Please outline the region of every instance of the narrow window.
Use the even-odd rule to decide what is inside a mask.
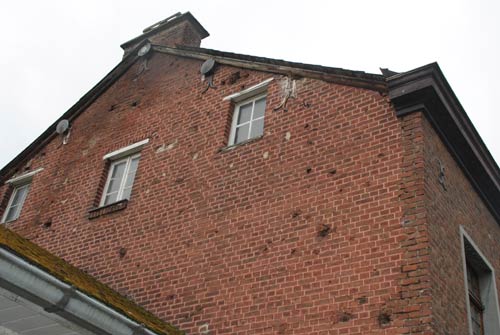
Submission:
[[[495,279],[495,273],[494,269],[476,245],[461,227],[461,231],[463,239],[464,273],[466,288],[466,296],[469,327],[469,334],[474,335],[487,335],[500,334],[499,305]]]
[[[112,162],[109,171],[101,202],[101,207],[124,199],[129,199],[130,197],[135,177],[140,157],[140,154],[136,154],[131,156],[118,160]]]
[[[484,335],[483,315],[484,307],[481,300],[481,293],[479,283],[479,278],[477,273],[470,264],[467,264],[467,277],[469,297],[470,312],[471,316],[471,320],[473,335]]]
[[[5,183],[11,186],[12,192],[2,217],[1,222],[5,223],[16,220],[20,217],[22,209],[28,194],[33,177],[40,172],[43,171],[43,168],[39,168],[37,169],[9,179]]]
[[[264,94],[246,100],[237,104],[234,111],[233,119],[229,141],[229,145],[237,144],[263,135],[264,125],[264,119],[266,103],[266,95]]]
[[[2,223],[13,221],[19,218],[22,208],[28,193],[30,186],[30,182],[25,184],[16,186],[15,187],[12,193],[2,220]]]

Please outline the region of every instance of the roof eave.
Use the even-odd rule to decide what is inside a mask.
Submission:
[[[193,47],[179,46],[174,48],[165,46],[153,45],[153,49],[158,52],[178,56],[196,59],[205,60],[211,58],[221,64],[261,71],[317,79],[344,85],[373,90],[380,92],[387,92],[387,85],[384,77],[380,75],[372,74],[359,71],[353,71],[337,68],[327,67],[316,65],[299,63],[261,57],[232,53],[224,52],[216,50]]]
[[[394,105],[398,116],[402,116],[421,111],[428,119],[464,173],[483,200],[500,225],[500,170],[447,81],[437,63],[431,64],[400,74],[388,78],[389,97]]]

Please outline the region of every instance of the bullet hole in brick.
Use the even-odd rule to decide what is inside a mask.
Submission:
[[[114,104],[110,106],[108,110],[108,111],[112,111],[115,110],[116,106],[115,104]]]
[[[343,191],[343,189],[341,187],[339,190],[339,193],[342,193]]]
[[[309,166],[306,170],[306,173],[309,174],[312,172],[312,168],[310,167]]]
[[[296,253],[296,249],[291,249],[291,250],[290,254],[293,255]]]
[[[245,85],[241,85],[240,88],[242,90],[246,89],[245,88]]]
[[[239,71],[232,73],[229,78],[228,81],[230,85],[235,84],[241,77],[241,76]]]
[[[294,219],[300,216],[302,213],[300,210],[295,210],[292,214],[292,218],[294,218]]]
[[[222,80],[221,83],[222,86],[226,84],[226,81],[224,80]]]
[[[122,258],[126,255],[127,251],[126,248],[122,247],[119,250],[119,257]]]
[[[312,140],[308,140],[307,143],[309,145],[314,145],[314,141]]]
[[[304,100],[303,100],[302,104],[305,108],[309,108],[311,105],[308,101]]]
[[[368,302],[368,300],[366,296],[363,296],[359,298],[358,301],[359,304],[364,304]]]
[[[304,128],[306,129],[309,128],[309,124],[305,124]]]
[[[335,175],[337,171],[334,167],[333,169],[331,169],[327,172],[331,175]]]
[[[351,313],[347,312],[341,312],[339,315],[339,321],[342,322],[347,322],[353,318],[353,315]]]
[[[40,155],[40,157],[43,157],[47,154],[45,152],[41,152]]]
[[[318,232],[318,237],[325,237],[330,233],[331,229],[331,227],[329,225],[323,224]]]
[[[266,246],[268,245],[264,246],[262,250],[263,252],[267,252],[268,250],[268,246]]]
[[[380,158],[383,157],[384,157],[384,153],[380,153],[376,156]]]
[[[136,107],[139,103],[139,101],[135,100],[137,101],[133,101],[131,104],[132,107]]]
[[[43,225],[42,225],[44,229],[48,229],[52,226],[52,222],[50,221],[46,221],[48,222],[43,223]]]
[[[389,313],[385,312],[381,312],[378,317],[378,321],[380,326],[385,326],[389,324],[390,324],[391,320],[391,316]]]
[[[171,294],[166,297],[167,300],[171,300],[175,299],[176,295],[175,294]]]

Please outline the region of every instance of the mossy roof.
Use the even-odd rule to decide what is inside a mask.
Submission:
[[[81,270],[71,265],[65,261],[3,226],[0,226],[0,247],[6,249],[62,281],[73,286],[83,293],[105,304],[121,314],[159,334],[164,335],[180,335],[184,333],[168,323],[163,321],[132,301],[124,297],[112,289]]]

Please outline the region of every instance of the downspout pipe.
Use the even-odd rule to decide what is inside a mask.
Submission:
[[[0,248],[0,286],[18,295],[39,305],[49,313],[55,313],[81,327],[101,335],[164,335],[155,333],[104,304],[56,278],[52,275],[29,263],[6,249]]]

